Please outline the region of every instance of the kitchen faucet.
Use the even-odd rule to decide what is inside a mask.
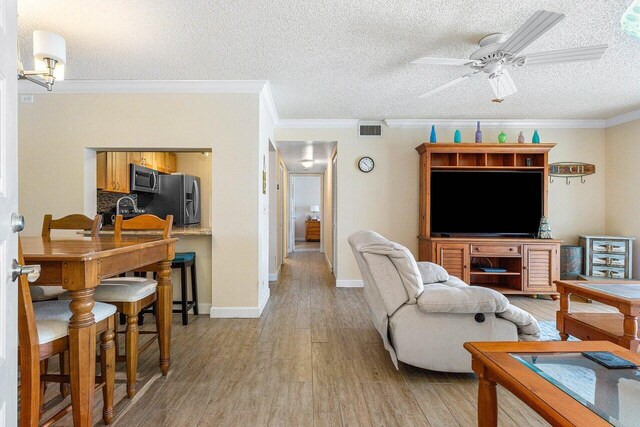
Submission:
[[[135,213],[139,213],[136,202],[132,197],[129,196],[125,196],[118,199],[116,205],[116,215],[120,215],[120,205],[123,200],[129,200],[131,203],[133,207],[133,212]]]

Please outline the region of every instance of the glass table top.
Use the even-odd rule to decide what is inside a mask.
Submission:
[[[640,369],[608,369],[585,357],[580,353],[511,353],[511,356],[610,423],[619,427],[625,427],[638,426],[640,421]]]
[[[581,283],[580,285],[585,288],[590,289],[620,297],[624,298],[633,299],[640,299],[640,284],[619,284],[615,283],[607,284],[597,284]]]

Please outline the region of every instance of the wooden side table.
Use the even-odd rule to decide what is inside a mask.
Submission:
[[[321,227],[320,226],[321,222],[318,220],[307,220],[305,224],[306,224],[305,229],[305,240],[311,242],[320,242],[320,231]]]
[[[640,314],[640,281],[621,281],[617,284],[610,281],[593,282],[567,281],[557,281],[556,286],[560,294],[560,308],[557,312],[556,319],[556,326],[562,339],[567,340],[569,334],[583,340],[589,341],[598,340],[606,340],[636,352],[640,344],[637,319]],[[596,301],[617,308],[620,313],[572,313],[570,307],[570,298],[573,294]]]

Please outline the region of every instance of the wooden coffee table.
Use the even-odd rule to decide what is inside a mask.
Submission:
[[[562,339],[566,340],[571,335],[582,340],[606,340],[637,352],[639,346],[637,318],[640,314],[640,281],[620,281],[619,283],[608,281],[555,281],[556,287],[560,295],[560,307],[556,317],[556,325]],[[572,313],[570,309],[570,295],[575,295],[594,300],[618,309],[620,313]]]
[[[554,426],[587,426],[591,427],[610,426],[610,421],[616,420],[625,425],[637,425],[637,409],[640,404],[640,382],[637,369],[614,370],[603,368],[580,354],[586,351],[603,351],[613,353],[640,366],[640,355],[606,341],[557,342],[495,342],[465,343],[464,347],[472,354],[472,368],[479,378],[478,403],[478,427],[495,427],[498,423],[496,384],[503,386]],[[584,375],[585,370],[593,375]],[[591,385],[586,387],[582,383]]]

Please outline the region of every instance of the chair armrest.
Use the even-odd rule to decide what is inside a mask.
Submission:
[[[425,286],[424,292],[420,296],[417,301],[418,308],[422,311],[428,313],[500,313],[505,311],[510,306],[508,299],[500,293],[491,289],[473,286],[457,287],[453,287],[436,283]]]

